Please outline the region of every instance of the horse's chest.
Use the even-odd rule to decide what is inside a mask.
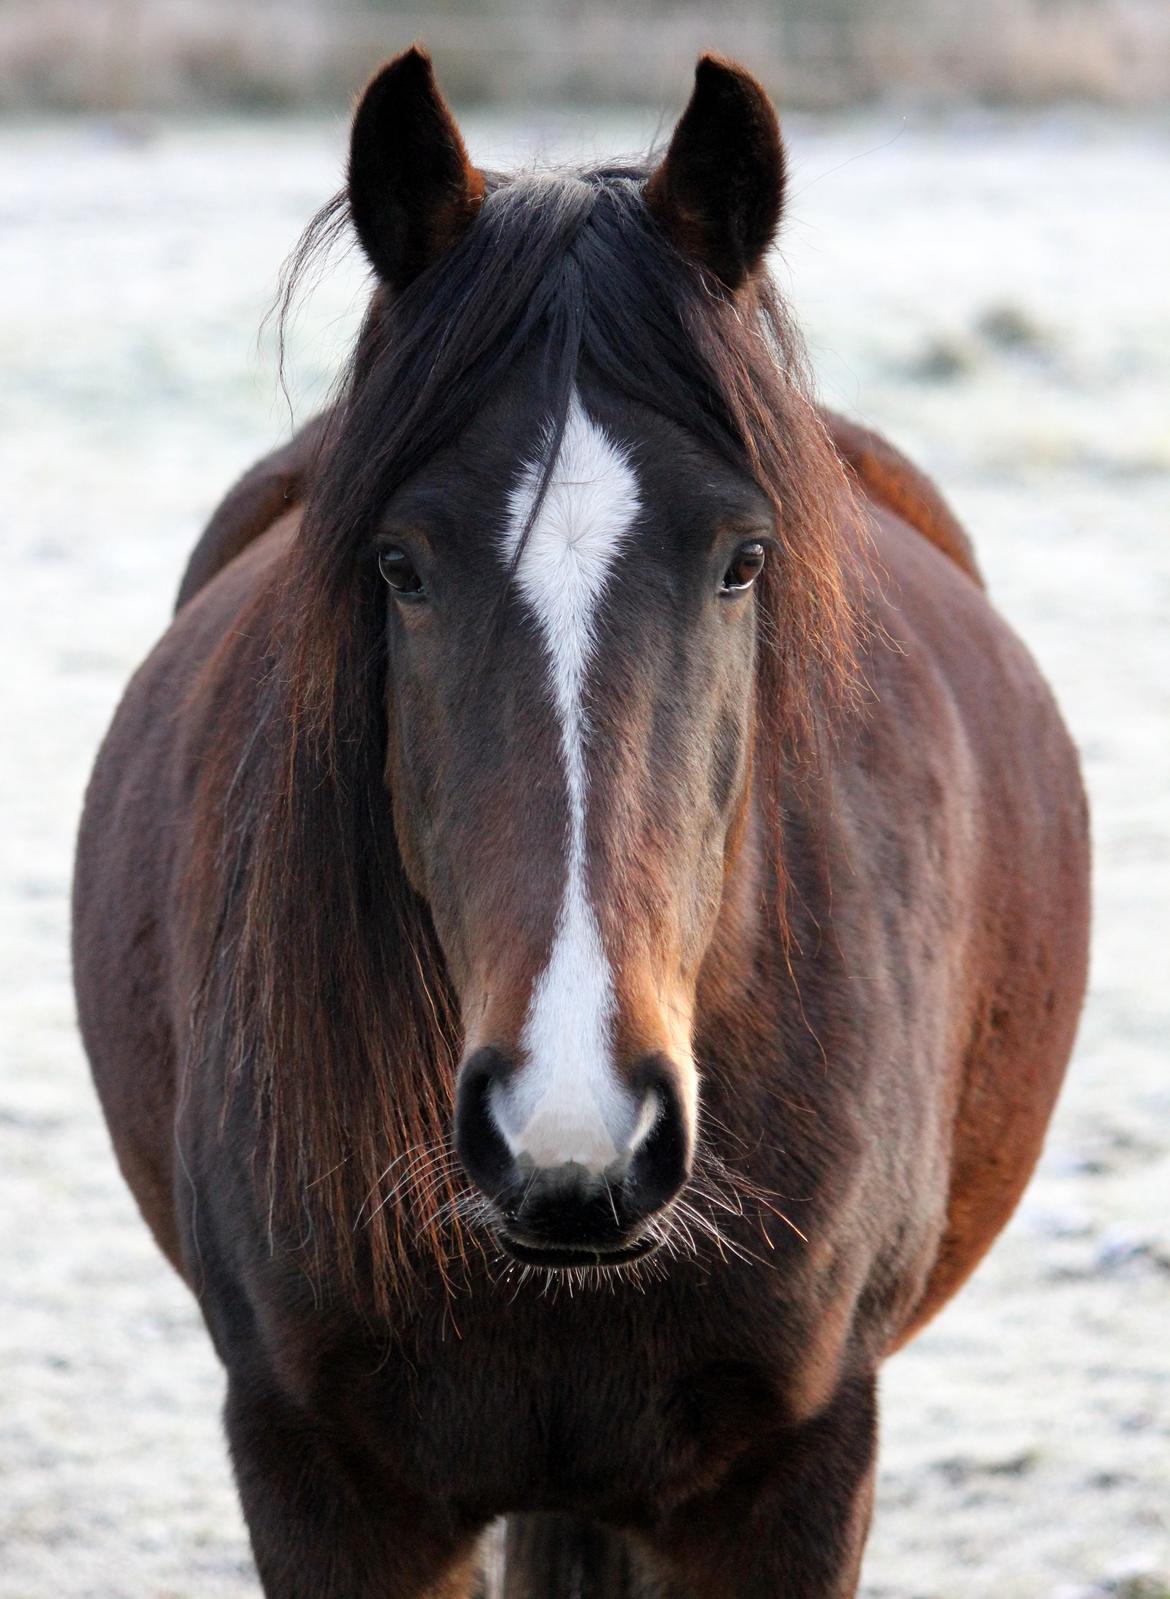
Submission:
[[[615,1342],[595,1329],[561,1349],[548,1340],[497,1352],[494,1359],[468,1359],[466,1349],[416,1365],[407,1385],[395,1382],[387,1392],[382,1448],[390,1441],[388,1464],[437,1496],[489,1515],[514,1510],[591,1510],[629,1521],[649,1520],[673,1503],[717,1482],[742,1453],[778,1424],[779,1405],[772,1379],[752,1360],[696,1358],[652,1348],[617,1349]]]

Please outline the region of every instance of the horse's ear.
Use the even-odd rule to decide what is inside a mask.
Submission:
[[[644,196],[651,213],[684,254],[694,257],[732,290],[738,289],[762,264],[779,224],[785,188],[785,157],[776,112],[762,86],[745,69],[709,53],[698,60],[692,97],[674,132],[666,156],[648,180]]]
[[[381,279],[395,289],[402,289],[453,244],[475,216],[483,196],[484,178],[470,163],[459,130],[437,86],[428,54],[416,45],[387,63],[367,86],[353,118],[348,173],[349,209],[362,247]]]

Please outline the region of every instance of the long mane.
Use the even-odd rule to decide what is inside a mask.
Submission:
[[[255,1129],[254,1171],[275,1235],[298,1250],[314,1281],[362,1290],[383,1308],[428,1264],[450,1282],[466,1244],[458,1221],[459,1180],[448,1143],[460,1046],[458,1010],[426,906],[409,886],[399,857],[384,780],[388,675],[380,586],[373,582],[368,532],[392,492],[465,428],[525,353],[539,351],[551,468],[578,369],[667,417],[755,477],[774,502],[783,557],[766,568],[760,587],[755,776],[779,839],[784,773],[813,741],[851,681],[855,651],[850,488],[809,397],[800,343],[778,294],[767,280],[733,299],[658,230],[642,200],[643,169],[610,167],[491,180],[479,216],[459,241],[395,300],[378,287],[342,381],[297,540],[270,606],[261,680],[234,688],[247,747],[230,751],[230,775],[210,767],[199,794],[199,860],[216,862],[192,1044],[192,1069],[226,1071],[224,1109]],[[346,220],[342,199],[322,210],[294,257],[294,278]]]

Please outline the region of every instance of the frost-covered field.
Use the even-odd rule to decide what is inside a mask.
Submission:
[[[1062,1599],[1108,1593],[1147,1599],[1170,1592],[1170,282],[1170,129],[1069,116],[905,127],[898,117],[789,127],[795,172],[782,263],[831,401],[883,426],[938,475],[974,532],[994,594],[1050,673],[1081,746],[1096,817],[1097,929],[1092,992],[1071,1077],[1041,1171],[1015,1222],[962,1298],[887,1371],[881,1493],[865,1578],[869,1599]],[[340,172],[342,125],[251,124],[180,130],[134,145],[85,126],[0,132],[0,681],[3,685],[0,952],[0,1596],[5,1599],[237,1598],[256,1590],[219,1432],[220,1375],[188,1295],[156,1254],[113,1165],[75,1032],[66,951],[71,837],[89,762],[126,676],[164,623],[187,547],[228,480],[288,428],[268,354],[255,339],[281,257]],[[360,276],[351,264],[328,278],[295,335],[292,388],[305,415],[351,325]],[[580,125],[469,124],[473,152],[490,158],[509,148],[584,149]],[[633,145],[649,128],[611,119],[601,150]]]

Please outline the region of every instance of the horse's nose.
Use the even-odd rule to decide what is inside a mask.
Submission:
[[[489,1047],[476,1051],[461,1068],[455,1120],[455,1146],[471,1179],[492,1202],[502,1243],[517,1258],[542,1264],[615,1263],[647,1252],[653,1243],[643,1236],[647,1220],[671,1202],[688,1178],[691,1140],[675,1070],[662,1056],[647,1057],[630,1076],[631,1109],[621,1130],[607,1140],[593,1138],[567,1159],[555,1143],[507,1135],[500,1109],[515,1069],[499,1050]]]

